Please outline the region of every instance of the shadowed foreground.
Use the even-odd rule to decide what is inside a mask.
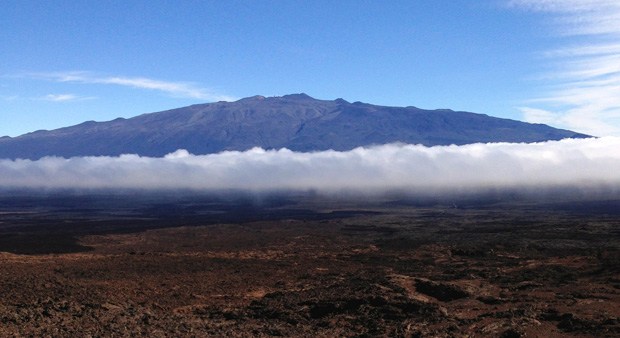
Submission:
[[[372,202],[330,201],[307,197],[250,199],[242,198],[172,197],[164,199],[140,196],[25,196],[0,199],[0,336],[307,336],[487,336],[491,337],[620,336],[620,201],[541,204],[532,202],[496,203],[419,203],[389,200]]]

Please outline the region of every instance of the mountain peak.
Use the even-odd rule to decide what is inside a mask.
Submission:
[[[239,100],[237,104],[203,104],[105,122],[87,122],[77,125],[49,131],[41,131],[12,138],[0,138],[0,158],[22,158],[37,159],[44,156],[116,156],[122,154],[136,154],[144,156],[162,156],[180,149],[185,149],[194,154],[207,154],[230,150],[242,151],[256,147],[270,149],[287,148],[295,151],[348,150],[363,146],[393,143],[421,144],[426,146],[488,142],[535,142],[588,136],[543,125],[538,125],[464,112],[451,112],[447,114],[439,114],[435,111],[402,107],[388,107],[359,102],[349,103],[343,99],[329,100],[315,99],[304,93],[275,97],[254,96]]]
[[[291,100],[315,100],[312,97],[304,93],[298,93],[296,94],[291,94],[285,95],[282,97]]]
[[[258,101],[262,101],[266,99],[264,96],[260,95],[253,95],[255,96],[246,97],[238,100],[237,102],[245,102]]]

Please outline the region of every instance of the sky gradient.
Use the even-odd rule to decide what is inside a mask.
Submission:
[[[533,122],[540,122],[598,136],[620,135],[620,42],[620,3],[616,0],[485,0],[393,1],[388,3],[377,1],[25,1],[6,0],[0,8],[0,135],[14,136],[40,129],[52,129],[91,120],[102,121],[169,109],[192,104],[240,98],[259,94],[269,96],[303,92],[320,99],[343,99],[386,105],[462,110]]]

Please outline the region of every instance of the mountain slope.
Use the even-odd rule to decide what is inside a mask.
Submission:
[[[12,138],[0,138],[0,158],[23,158],[34,159],[52,155],[65,157],[99,155],[116,155],[132,153],[148,156],[161,156],[179,149],[186,149],[193,154],[203,154],[219,152],[225,150],[244,150],[257,146],[265,148],[286,148],[299,151],[326,150],[346,150],[361,146],[397,142],[430,145],[464,144],[479,142],[532,142],[570,138],[580,138],[589,136],[538,124],[532,124],[471,113],[446,110],[425,110],[413,107],[386,107],[357,102],[351,103],[341,99],[331,101],[314,99],[304,94],[294,94],[281,97],[269,97],[256,96],[233,102],[220,102],[203,104],[143,115],[128,119],[121,118],[106,122],[85,122],[79,125],[48,131],[39,131]]]

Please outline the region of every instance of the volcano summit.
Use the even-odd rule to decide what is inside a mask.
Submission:
[[[36,159],[46,156],[72,157],[77,156],[114,156],[122,154],[133,154],[158,157],[183,148],[194,154],[207,154],[230,150],[246,150],[253,147],[261,147],[266,149],[287,148],[295,151],[348,150],[361,146],[393,143],[397,142],[430,146],[454,144],[458,145],[482,142],[535,142],[568,138],[583,138],[587,135],[539,124],[533,124],[479,114],[442,109],[436,110],[427,110],[414,107],[389,107],[357,102],[351,103],[341,99],[331,100],[317,100],[305,94],[293,94],[280,97],[255,96],[232,102],[219,102],[202,104],[142,115],[127,119],[121,118],[105,122],[88,121],[74,126],[49,131],[42,130],[12,138],[6,137],[0,138],[0,158],[17,158]]]

